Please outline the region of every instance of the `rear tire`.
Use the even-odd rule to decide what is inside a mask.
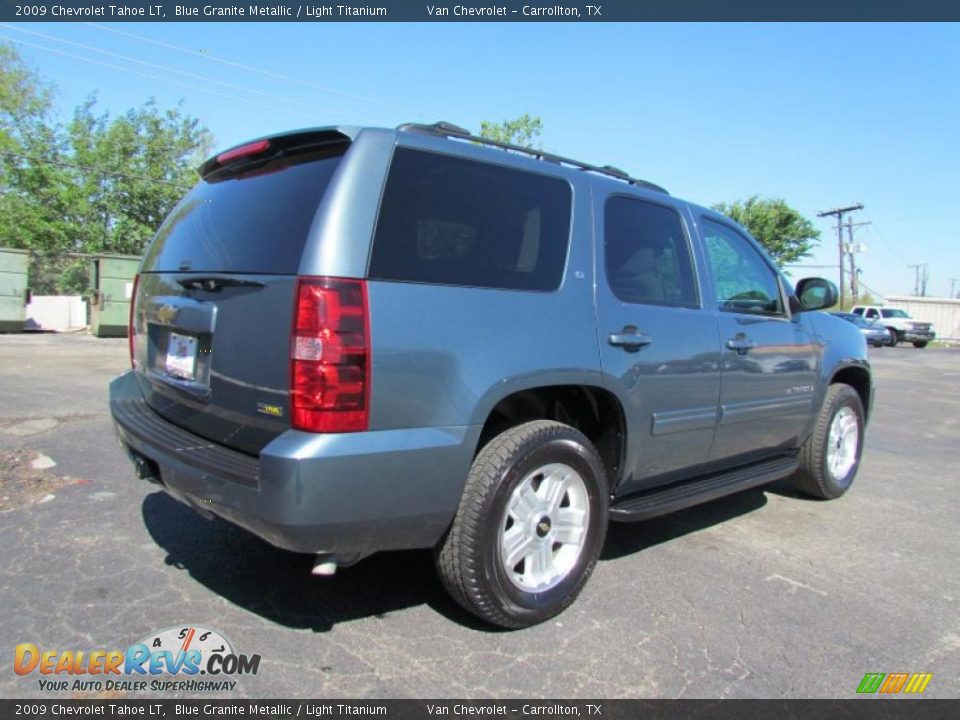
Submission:
[[[601,551],[607,528],[608,489],[603,463],[589,440],[574,428],[557,422],[540,420],[521,424],[498,435],[483,448],[472,465],[454,523],[436,550],[436,564],[445,588],[462,607],[493,625],[514,629],[535,625],[561,612],[573,602],[591,574]]]
[[[895,347],[898,343],[900,339],[898,333],[894,328],[887,328],[888,336],[888,340],[887,342],[890,347]]]
[[[912,343],[915,348],[921,349],[926,347],[928,343],[928,341],[913,341]]]
[[[837,383],[829,387],[812,433],[800,451],[800,467],[794,477],[795,487],[799,492],[819,499],[831,499],[839,497],[847,491],[852,483],[859,467],[863,444],[864,426],[864,413],[862,403],[856,391],[847,384]]]

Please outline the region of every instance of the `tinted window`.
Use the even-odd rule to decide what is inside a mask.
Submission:
[[[605,261],[607,278],[612,290],[621,299],[628,302],[691,306],[697,303],[694,274],[686,238],[679,215],[671,208],[627,197],[613,197],[607,201],[605,209]]]
[[[295,155],[268,163],[248,172],[201,181],[170,214],[161,227],[148,251],[144,266],[144,270],[182,272],[204,271],[276,274],[296,274],[311,224],[330,179],[340,160],[342,148],[334,154],[329,150]]]
[[[723,310],[768,314],[783,313],[777,276],[750,242],[736,231],[726,226],[704,219],[702,226],[706,248],[716,291],[718,307]]]
[[[545,291],[557,289],[561,281],[569,235],[571,189],[563,180],[474,161],[398,148],[392,163],[377,224],[369,275],[373,278],[428,283]]]
[[[882,317],[887,318],[905,318],[909,319],[910,316],[904,311],[897,309],[882,309],[881,311]]]

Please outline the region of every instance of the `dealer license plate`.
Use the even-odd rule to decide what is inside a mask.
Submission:
[[[192,381],[195,377],[195,373],[197,353],[197,341],[195,337],[171,333],[169,337],[167,352],[165,362],[165,369],[168,374]]]

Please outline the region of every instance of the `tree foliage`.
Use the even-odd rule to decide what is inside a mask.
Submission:
[[[196,120],[186,116],[178,109],[160,111],[153,100],[114,119],[96,113],[94,98],[77,109],[67,132],[75,163],[88,168],[109,169],[109,172],[83,171],[79,172],[80,191],[76,207],[83,210],[86,221],[82,230],[83,245],[88,248],[102,248],[110,252],[140,254],[165,216],[197,179],[195,168],[210,148],[210,135]]]
[[[482,120],[480,132],[481,137],[493,140],[535,149],[541,149],[540,139],[543,128],[541,117],[524,114],[512,120],[508,119],[498,123]]]
[[[7,45],[0,43],[0,150],[21,149],[28,140],[32,132],[44,119],[50,107],[50,90],[31,69],[23,63],[14,49]]]
[[[731,204],[721,203],[714,205],[713,209],[726,215],[746,228],[765,248],[780,265],[792,263],[809,254],[821,234],[809,220],[792,208],[782,199],[770,199],[753,196],[744,201],[737,201]]]
[[[38,248],[55,247],[63,241],[64,229],[61,214],[65,180],[54,164],[62,154],[61,140],[48,121],[51,93],[49,87],[23,62],[11,47],[0,44],[0,246],[20,248]],[[33,161],[29,158],[43,158],[43,162]]]
[[[0,43],[0,247],[28,248],[32,254],[31,284],[36,292],[83,292],[86,288],[82,270],[88,264],[78,254],[114,253],[141,254],[160,222],[197,179],[195,168],[213,145],[211,135],[199,122],[178,108],[161,111],[153,100],[114,118],[98,111],[93,96],[77,109],[65,128],[50,120],[51,88],[21,61],[15,50]]]

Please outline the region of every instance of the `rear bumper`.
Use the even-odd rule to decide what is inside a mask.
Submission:
[[[110,409],[120,441],[143,475],[151,476],[171,495],[204,514],[215,514],[248,530],[280,548],[307,553],[333,553],[345,556],[363,555],[382,550],[431,547],[441,538],[456,512],[480,427],[421,428],[324,435],[288,430],[265,447],[258,458],[217,445],[166,421],[147,406],[132,372],[126,372],[110,384]]]

